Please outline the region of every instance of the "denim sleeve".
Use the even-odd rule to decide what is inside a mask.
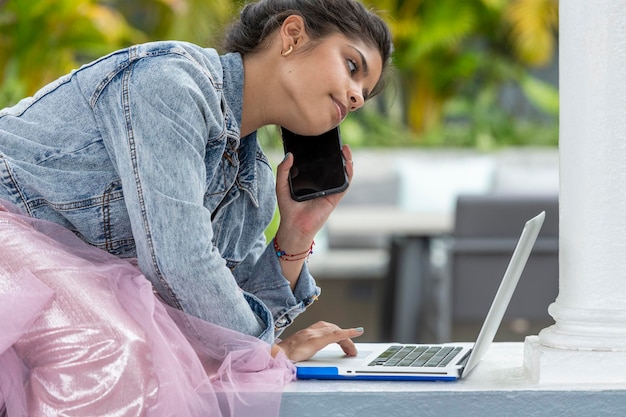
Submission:
[[[190,61],[183,59],[150,58],[141,60],[126,69],[99,97],[95,110],[107,147],[122,180],[125,200],[130,217],[140,267],[166,302],[204,320],[254,336],[271,343],[274,337],[273,321],[269,310],[253,296],[242,291],[212,241],[213,234],[210,211],[204,207],[203,201],[207,176],[220,174],[208,171],[204,158],[208,140],[224,140],[225,132],[219,93]]]
[[[262,252],[258,258],[252,256],[236,268],[245,271],[246,281],[239,281],[241,288],[259,298],[270,309],[275,325],[276,336],[280,335],[293,321],[300,313],[304,312],[307,307],[316,300],[320,294],[320,290],[316,285],[315,280],[311,275],[305,262],[295,287],[292,292],[289,282],[283,275],[279,260],[275,252],[272,241],[269,245],[265,246],[263,241],[264,248],[259,248]],[[249,273],[245,263],[251,264]]]

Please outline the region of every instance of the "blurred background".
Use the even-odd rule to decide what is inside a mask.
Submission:
[[[362,0],[365,5],[379,11],[392,29],[395,47],[392,81],[387,90],[358,112],[350,114],[342,126],[342,140],[352,146],[357,174],[346,196],[319,237],[310,265],[324,293],[290,332],[322,318],[346,326],[365,326],[363,341],[473,339],[481,323],[526,216],[549,207],[551,218],[533,269],[521,278],[525,287],[517,292],[499,340],[518,340],[551,322],[546,308],[556,295],[558,280],[558,208],[554,208],[558,194],[558,0]],[[0,0],[0,108],[12,105],[58,77],[98,57],[131,44],[164,39],[184,40],[220,50],[222,32],[245,2],[228,0]],[[267,127],[258,134],[266,153],[280,161],[283,148],[275,128]],[[266,233],[271,239],[277,222]]]
[[[365,5],[381,11],[393,32],[395,48],[394,63],[396,75],[390,88],[362,111],[351,115],[343,126],[345,141],[356,147],[474,147],[486,150],[506,146],[556,146],[558,140],[557,46],[557,0],[364,0]],[[5,107],[34,92],[40,87],[86,62],[130,44],[155,40],[172,39],[184,40],[219,49],[223,29],[237,14],[244,1],[220,0],[0,0],[0,107]]]

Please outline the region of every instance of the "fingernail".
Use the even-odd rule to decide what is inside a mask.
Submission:
[[[356,331],[361,333],[364,332],[364,328],[362,327],[358,327],[354,329],[356,330]]]
[[[286,153],[283,159],[283,162],[287,159],[290,154],[290,152],[289,152],[287,153]]]

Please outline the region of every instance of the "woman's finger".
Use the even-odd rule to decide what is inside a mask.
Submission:
[[[349,182],[351,182],[353,175],[354,171],[353,170],[353,158],[352,154],[351,149],[348,145],[343,145],[342,150],[343,155],[346,162],[346,172],[348,176]]]
[[[337,342],[347,356],[356,356],[358,353],[357,349],[352,339],[353,338],[363,335],[363,329],[361,326],[360,328],[350,329],[346,330],[347,334],[347,338],[341,340]]]
[[[277,196],[289,195],[289,186],[288,179],[289,171],[293,164],[293,156],[291,153],[287,153],[284,158],[282,162],[277,166],[276,181],[276,190]]]

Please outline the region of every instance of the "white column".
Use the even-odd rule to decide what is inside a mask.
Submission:
[[[557,323],[541,331],[539,335],[527,337],[525,348],[525,365],[538,382],[626,382],[626,3],[622,0],[560,0],[559,54],[560,78],[560,288],[558,297],[548,310]]]

